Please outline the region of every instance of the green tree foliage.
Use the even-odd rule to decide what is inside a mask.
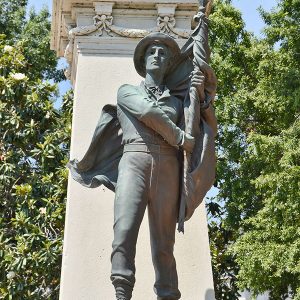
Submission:
[[[210,233],[217,299],[237,299],[238,295],[237,290],[247,288],[256,294],[269,290],[271,299],[285,299],[289,292],[293,299],[299,299],[300,273],[300,206],[299,202],[300,162],[299,128],[300,98],[300,1],[291,1],[283,0],[278,2],[278,7],[269,13],[260,11],[266,23],[265,38],[257,39],[245,32],[240,14],[230,5],[230,1],[217,1],[212,17],[212,47],[213,51],[212,62],[219,79],[218,96],[216,103],[216,110],[220,126],[218,141],[218,170],[216,185],[219,190],[218,195],[207,204],[211,216]]]
[[[26,59],[28,71],[27,76],[36,78],[53,79],[58,82],[64,79],[63,72],[62,70],[56,70],[57,60],[55,52],[49,50],[50,37],[49,33],[51,25],[49,21],[50,14],[47,9],[43,9],[39,14],[35,13],[33,9],[30,11],[26,21],[27,0],[0,0],[0,33],[5,34],[7,38],[7,43],[12,44],[22,41],[22,52]]]
[[[52,79],[59,80],[61,72],[56,70],[56,60],[55,55],[49,48],[49,13],[44,10],[39,14],[31,13],[28,20],[22,19],[22,23],[16,27],[14,21],[16,11],[10,8],[15,6],[15,1],[2,1],[7,9],[4,16],[0,14],[1,31],[7,35],[0,35],[0,190],[1,197],[0,213],[0,299],[57,299],[59,285],[65,206],[66,191],[68,171],[65,166],[68,159],[71,118],[72,95],[68,94],[64,97],[63,106],[58,110],[54,108],[54,102],[57,98],[57,88],[55,84],[51,84],[44,79]],[[8,20],[7,24],[1,23],[3,19]],[[9,24],[14,27],[6,28]]]
[[[0,0],[0,8],[1,6],[0,15],[0,31],[1,33],[6,35],[7,37],[11,39],[15,38],[15,36],[20,34],[22,31],[22,26],[23,26],[26,14],[27,0]]]
[[[50,51],[49,47],[50,39],[50,34],[51,26],[49,21],[50,15],[48,10],[44,9],[37,15],[33,10],[30,11],[28,20],[24,24],[22,33],[18,40],[22,40],[22,50],[27,62],[29,76],[32,76],[36,78],[52,79],[57,82],[65,79],[63,72],[63,70],[56,70],[57,60],[56,54],[54,51]]]

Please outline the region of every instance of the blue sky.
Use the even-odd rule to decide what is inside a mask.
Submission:
[[[260,6],[264,9],[268,11],[270,10],[277,5],[278,1],[274,0],[232,0],[232,4],[242,12],[242,15],[246,25],[246,29],[253,32],[257,35],[259,35],[264,25],[257,10]]]

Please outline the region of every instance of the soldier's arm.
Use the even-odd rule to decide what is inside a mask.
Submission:
[[[122,85],[119,89],[118,93],[117,102],[120,108],[128,112],[149,127],[161,135],[169,144],[173,146],[178,145],[182,142],[184,133],[181,129],[174,124],[167,115],[155,102],[150,100],[139,93],[133,86],[129,85]]]

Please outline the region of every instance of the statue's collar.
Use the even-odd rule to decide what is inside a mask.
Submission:
[[[170,97],[170,91],[167,87],[166,85],[154,86],[146,85],[146,84],[143,80],[141,83],[141,87],[149,94],[153,96],[158,100],[158,99]]]

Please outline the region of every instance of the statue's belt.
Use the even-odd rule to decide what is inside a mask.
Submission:
[[[124,147],[124,153],[127,152],[138,152],[155,153],[169,155],[177,155],[178,153],[178,149],[174,147],[170,146],[159,145],[155,144],[136,144],[133,143],[129,144],[125,144]]]

